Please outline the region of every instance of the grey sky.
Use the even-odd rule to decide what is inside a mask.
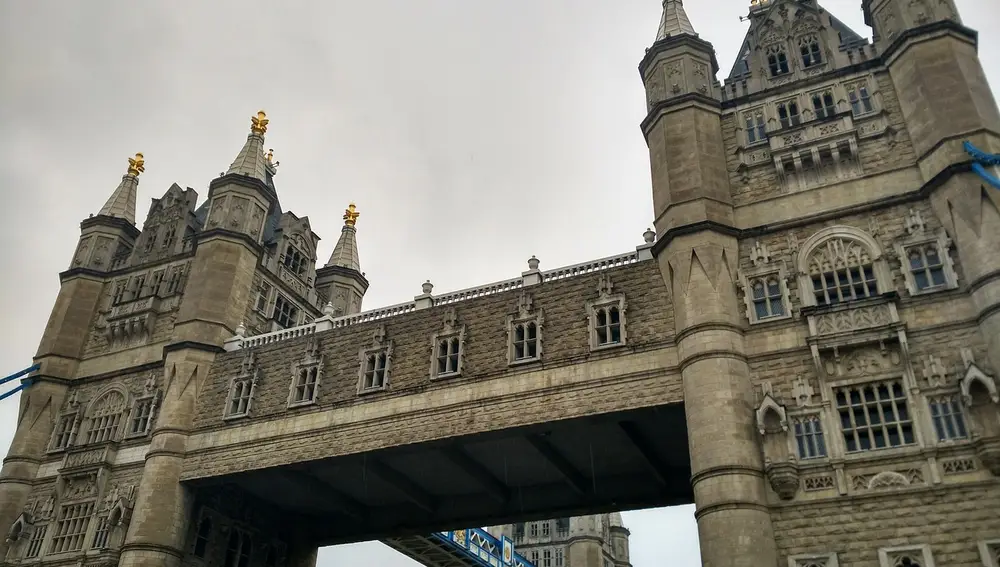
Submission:
[[[658,0],[506,0],[498,3],[461,0],[346,0],[267,2],[245,0],[152,2],[37,0],[0,0],[0,125],[0,189],[6,197],[2,264],[9,270],[1,285],[0,306],[7,320],[0,345],[0,375],[29,366],[59,286],[56,273],[68,267],[82,220],[98,210],[126,170],[126,157],[144,151],[147,171],[141,176],[138,219],[172,182],[195,188],[203,200],[210,180],[228,167],[246,137],[251,114],[263,107],[271,119],[267,142],[281,163],[276,182],[284,209],[310,217],[324,261],[338,236],[343,208],[354,199],[362,214],[358,224],[361,261],[371,283],[365,309],[410,300],[428,278],[440,293],[518,276],[533,253],[547,269],[632,250],[651,221],[648,154],[638,126],[645,113],[643,90],[636,66],[654,37],[661,10]],[[667,548],[672,566],[699,565],[693,506],[667,510],[626,513],[636,567],[659,565]],[[740,22],[749,0],[689,0],[687,10],[700,35],[715,44],[723,76],[728,74],[747,25]],[[981,31],[980,53],[992,85],[1000,84],[1000,15],[995,0],[957,0],[965,23]],[[392,567],[413,563],[375,543],[323,550],[320,565],[361,563]],[[863,35],[870,35],[861,18],[860,0],[826,0],[824,6]],[[15,425],[17,399],[0,402],[0,445],[7,447]]]

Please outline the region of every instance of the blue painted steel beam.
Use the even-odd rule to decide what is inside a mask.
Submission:
[[[988,166],[995,167],[1000,165],[1000,154],[991,154],[978,149],[970,141],[965,141],[962,146],[968,154],[973,158],[974,162],[972,168],[974,172],[990,185],[999,190],[1000,190],[1000,178],[985,168]]]
[[[6,383],[40,369],[40,364],[36,363],[30,367],[6,377],[0,380],[0,384]],[[30,386],[34,381],[30,378],[25,378],[18,387],[11,390],[0,395],[0,401],[1,401]]]
[[[522,556],[514,551],[512,541],[504,537],[498,539],[484,530],[477,528],[442,532],[433,532],[433,537],[461,550],[473,561],[469,564],[484,567],[536,567]]]

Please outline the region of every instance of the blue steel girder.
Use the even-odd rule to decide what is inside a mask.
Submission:
[[[40,368],[40,364],[35,364],[30,367],[6,377],[0,380],[0,385],[4,384],[18,378],[36,371]],[[32,378],[28,377],[21,380],[21,384],[13,389],[0,395],[0,401],[1,401],[30,386],[33,382]]]
[[[987,167],[995,167],[1000,166],[1000,154],[991,154],[978,149],[970,141],[965,141],[963,145],[964,149],[973,159],[972,169],[978,175],[987,183],[1000,191],[1000,177],[988,170]]]
[[[405,555],[429,567],[535,567],[532,563],[514,551],[512,542],[506,538],[496,538],[484,530],[476,528],[443,532],[436,532],[426,536],[415,536],[383,539],[383,543]]]

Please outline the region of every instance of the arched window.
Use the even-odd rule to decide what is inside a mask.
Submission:
[[[126,395],[117,390],[110,390],[92,404],[88,413],[89,421],[87,435],[87,443],[98,443],[118,439],[121,428],[122,419],[127,407]]]
[[[818,305],[831,305],[880,295],[879,279],[888,282],[879,244],[865,232],[849,227],[831,227],[814,234],[803,246],[798,267],[803,280],[800,284],[804,303]],[[811,299],[807,290],[811,290]]]

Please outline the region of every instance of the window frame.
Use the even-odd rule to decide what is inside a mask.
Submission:
[[[951,253],[952,242],[943,227],[933,232],[918,230],[911,235],[900,239],[893,245],[900,263],[900,269],[904,276],[906,291],[913,297],[953,290],[959,288],[958,275],[954,267],[954,260]],[[909,251],[916,247],[924,247],[930,245],[936,246],[944,275],[946,283],[918,289],[914,273],[909,264]],[[925,270],[930,269],[925,266]]]
[[[798,291],[800,306],[805,307],[814,307],[829,308],[837,306],[849,305],[853,302],[875,299],[894,289],[893,280],[882,247],[869,233],[851,226],[839,225],[821,229],[809,237],[802,245],[797,253],[794,266],[798,274]],[[833,303],[819,303],[816,299],[816,290],[813,285],[810,263],[820,248],[835,240],[852,241],[868,250],[876,286],[873,293],[865,297]]]
[[[544,354],[543,332],[544,322],[544,315],[541,309],[534,310],[532,306],[533,300],[527,292],[523,292],[520,298],[517,313],[508,315],[506,327],[507,333],[507,360],[508,366],[516,366],[535,363],[542,361]],[[527,325],[534,324],[535,328],[535,355],[531,357],[515,358],[516,339],[516,328],[521,325]]]
[[[143,437],[149,434],[152,429],[158,407],[158,394],[150,394],[144,396],[138,397],[133,400],[132,404],[127,416],[127,423],[124,438],[131,439]],[[139,418],[141,406],[148,402],[149,406],[149,413],[146,420],[146,427],[141,431],[137,431],[133,429],[133,422]]]
[[[764,106],[760,106],[746,110],[742,113],[744,132],[744,137],[747,147],[761,145],[769,142],[769,135],[767,131],[767,118]],[[747,127],[752,124],[752,128]]]
[[[745,310],[745,315],[751,325],[787,320],[793,317],[792,305],[788,283],[787,268],[784,261],[770,261],[746,270],[740,270],[738,275],[740,287],[742,287]],[[753,295],[753,285],[755,281],[764,280],[765,284],[765,298],[768,298],[766,281],[771,277],[776,278],[780,286],[780,293],[781,303],[784,310],[783,314],[759,318],[755,308],[755,299]]]
[[[394,345],[393,340],[386,337],[386,329],[384,324],[380,324],[374,330],[371,344],[359,349],[358,381],[357,386],[357,395],[363,395],[386,391],[390,388],[391,378],[393,367],[393,355]],[[366,376],[368,357],[385,355],[385,364],[382,369],[382,383],[378,386],[366,387]]]
[[[463,371],[465,348],[465,325],[461,325],[460,329],[440,332],[433,335],[431,342],[430,379],[435,380],[449,378],[460,377]],[[456,369],[442,372],[439,366],[441,344],[448,344],[448,358],[457,355]],[[457,353],[452,353],[450,347],[457,340]]]
[[[912,545],[878,548],[879,567],[895,567],[895,560],[899,555],[906,554],[911,554],[921,557],[920,563],[920,567],[935,567],[935,563],[928,543]]]
[[[839,567],[839,558],[835,551],[830,553],[808,554],[790,555],[788,558],[788,567],[804,567],[816,564],[822,564],[823,567]]]
[[[79,432],[79,427],[82,417],[81,411],[77,409],[73,409],[68,411],[60,413],[53,431],[49,446],[47,453],[53,453],[63,451],[74,446],[76,438]],[[66,443],[60,446],[56,446],[56,440],[62,436],[60,427],[62,423],[67,423],[69,427],[69,431],[65,433],[66,437]]]
[[[795,455],[797,461],[807,463],[814,463],[829,460],[831,452],[830,447],[830,443],[828,437],[829,433],[826,420],[825,412],[819,409],[810,409],[812,410],[789,412],[786,418],[789,425],[789,433],[788,437],[789,445],[789,455]],[[795,427],[798,423],[814,419],[819,425],[820,430],[818,434],[823,446],[823,454],[818,454],[815,456],[805,457],[799,452],[797,431]]]
[[[224,406],[223,411],[223,420],[234,420],[249,417],[252,413],[259,376],[259,366],[257,365],[256,356],[253,351],[247,351],[241,366],[240,373],[230,379]],[[231,413],[230,410],[232,406],[234,395],[236,391],[236,384],[249,383],[249,390],[247,394],[246,406],[242,412],[238,413]]]
[[[845,82],[843,87],[847,96],[846,99],[851,108],[852,116],[856,118],[868,117],[878,113],[880,108],[877,103],[875,95],[871,90],[869,82],[867,78]],[[864,110],[866,99],[868,102],[868,109]],[[863,112],[857,112],[856,107],[861,109]],[[863,92],[868,96],[862,96]],[[852,97],[858,97],[853,101]]]
[[[995,539],[979,541],[978,546],[983,566],[986,567],[1000,567],[1000,562],[996,558],[1000,553],[1000,538]]]
[[[290,409],[301,407],[314,405],[318,403],[320,386],[322,382],[323,374],[323,361],[321,356],[319,360],[296,363],[293,367],[286,407]],[[310,383],[310,376],[315,371],[315,378],[311,383],[312,389],[312,393],[310,397],[296,400],[295,397],[296,392],[300,387],[300,382],[304,372],[305,374],[305,381],[301,386],[307,390]]]
[[[610,292],[610,281],[608,278],[609,288],[599,292],[599,298],[587,302],[586,309],[588,320],[588,330],[590,351],[595,352],[620,348],[628,346],[627,319],[627,302],[624,294],[620,293],[614,294]],[[601,311],[611,308],[617,308],[618,315],[619,341],[601,343],[599,336],[598,318]],[[607,323],[609,328],[611,324]]]

